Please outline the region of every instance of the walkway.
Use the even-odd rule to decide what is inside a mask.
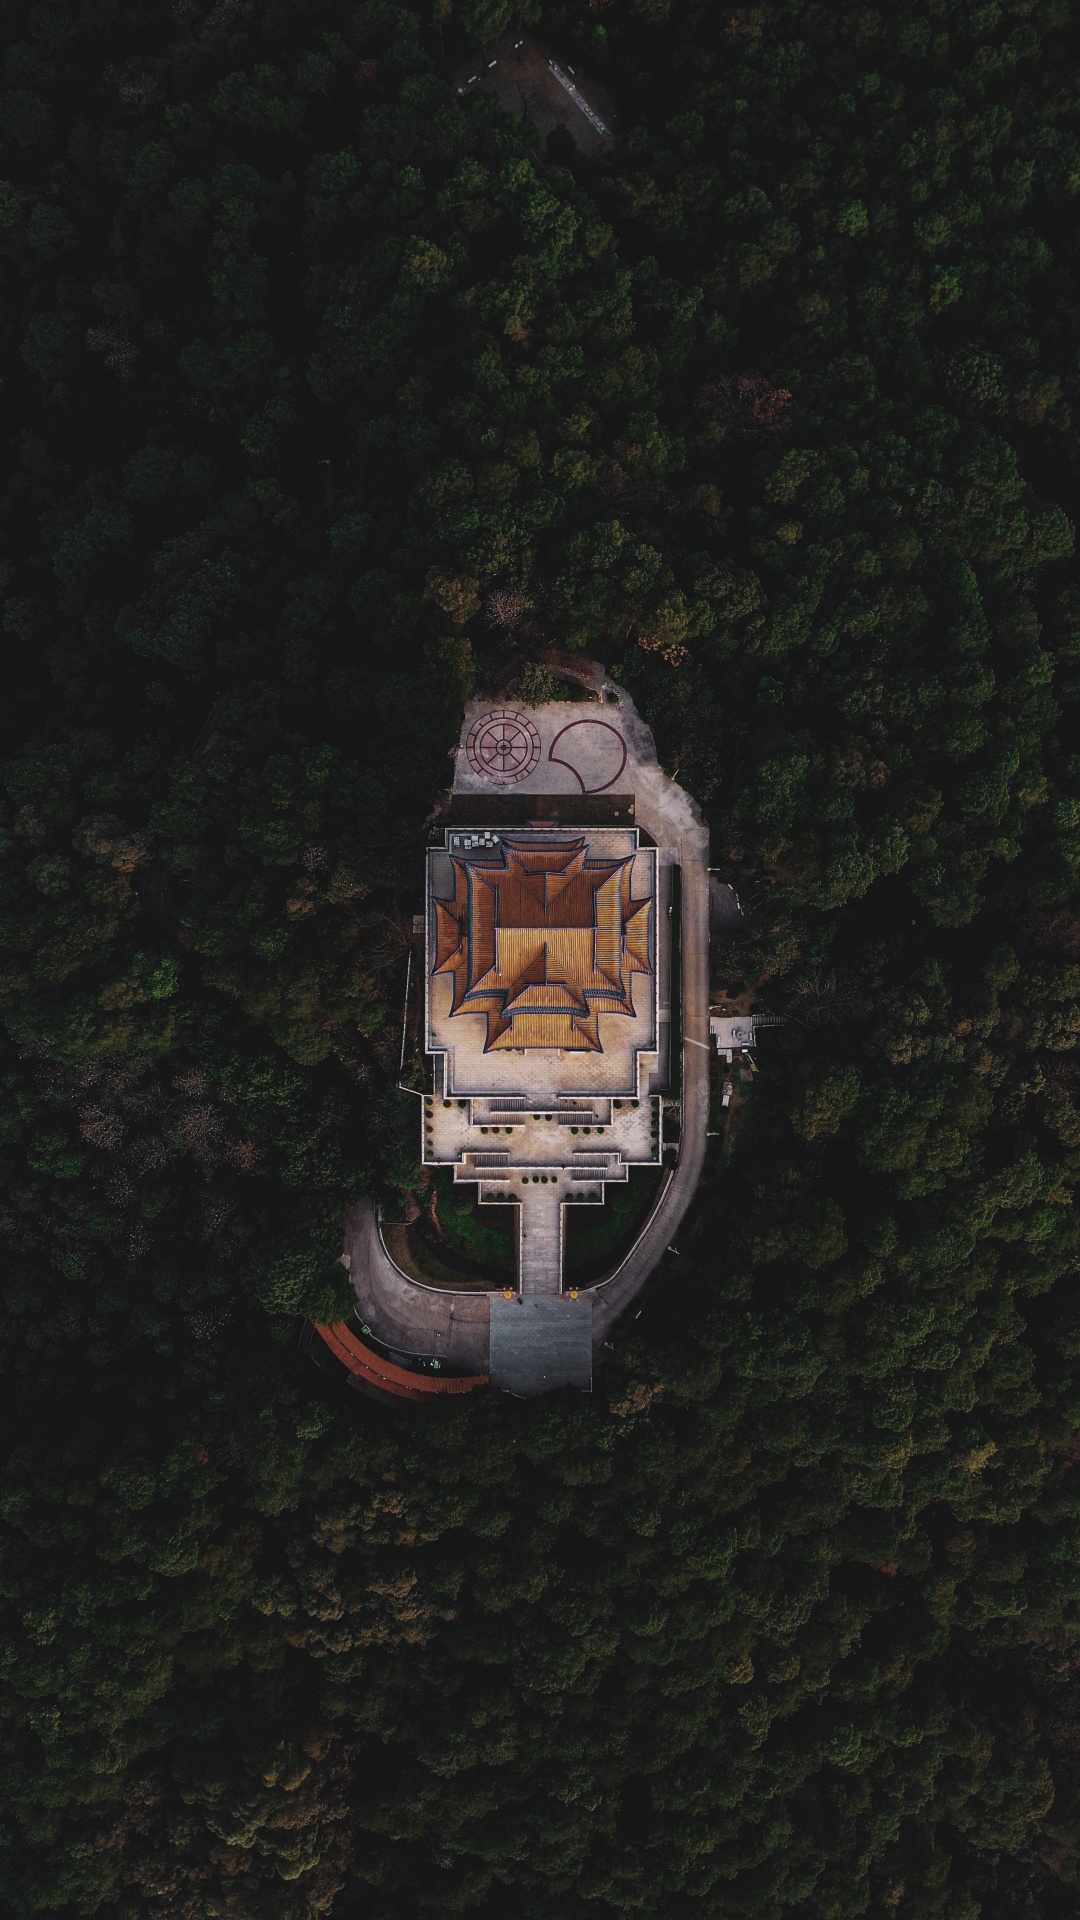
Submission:
[[[656,1267],[678,1231],[700,1181],[706,1155],[710,1088],[709,981],[710,912],[708,832],[693,801],[658,768],[639,764],[635,778],[637,822],[663,847],[670,847],[677,854],[681,877],[681,1003],[682,1049],[681,1132],[678,1163],[638,1243],[615,1274],[592,1292],[594,1341],[601,1342]],[[635,724],[652,739],[635,712],[626,718],[628,740]]]
[[[567,1184],[561,1181],[548,1186],[533,1185],[521,1196],[519,1248],[519,1289],[522,1295],[558,1295],[561,1291],[562,1257],[562,1202],[567,1190]]]

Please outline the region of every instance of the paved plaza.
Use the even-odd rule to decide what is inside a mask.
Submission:
[[[511,29],[486,48],[478,49],[457,64],[451,77],[455,91],[461,99],[477,90],[495,93],[506,112],[526,122],[539,145],[556,126],[565,127],[581,152],[595,158],[609,152],[617,126],[614,105],[605,88],[592,77],[577,71],[564,56],[559,57],[530,34]]]

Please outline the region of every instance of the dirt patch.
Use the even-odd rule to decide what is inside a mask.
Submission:
[[[496,93],[506,113],[525,120],[535,129],[537,146],[541,146],[555,126],[568,130],[580,152],[597,159],[609,151],[618,129],[614,104],[604,88],[533,37],[508,30],[498,42],[461,61],[452,72],[451,83],[460,96],[479,90]]]

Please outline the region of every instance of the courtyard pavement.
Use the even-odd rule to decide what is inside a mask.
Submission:
[[[496,93],[506,113],[526,119],[536,130],[538,147],[557,125],[565,127],[582,153],[595,158],[608,149],[615,131],[613,105],[605,89],[527,33],[510,30],[490,46],[458,63],[451,77],[453,88],[462,95],[478,90]]]

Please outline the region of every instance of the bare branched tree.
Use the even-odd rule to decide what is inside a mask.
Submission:
[[[533,605],[526,595],[515,589],[504,588],[494,590],[488,595],[485,608],[485,620],[490,627],[507,631],[514,631]]]

